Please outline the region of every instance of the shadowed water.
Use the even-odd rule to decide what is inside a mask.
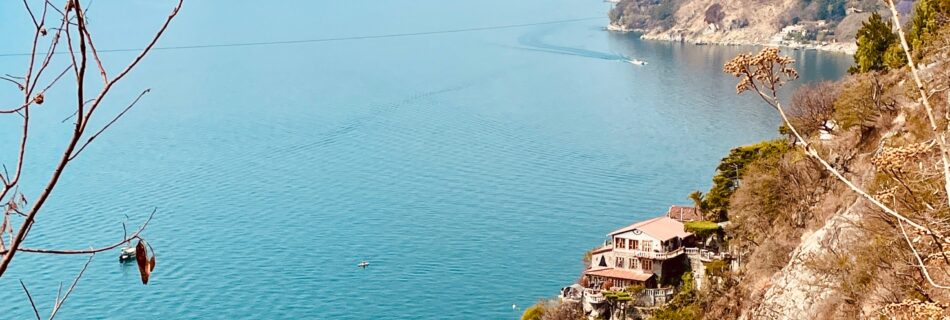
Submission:
[[[650,42],[603,31],[607,7],[599,1],[497,1],[461,2],[400,0],[380,2],[298,2],[277,7],[220,1],[190,1],[160,45],[178,45],[339,37],[518,24],[597,16],[604,19],[450,34],[291,45],[156,51],[111,96],[107,112],[116,113],[143,88],[154,89],[130,114],[106,133],[72,165],[32,231],[28,246],[79,248],[118,240],[126,214],[132,229],[155,206],[159,211],[145,235],[158,254],[156,273],[148,286],[140,285],[136,267],[118,265],[115,251],[97,256],[60,315],[63,319],[142,318],[430,319],[513,319],[540,297],[548,297],[579,276],[583,251],[600,243],[607,232],[632,221],[662,213],[672,203],[686,203],[689,191],[707,188],[718,160],[732,147],[776,137],[777,116],[752,96],[735,97],[735,79],[721,72],[721,64],[746,48]],[[61,281],[69,283],[86,258],[20,254],[0,282],[0,319],[29,319],[32,314],[17,280],[24,280],[47,313]],[[151,1],[120,4],[96,2],[90,14],[99,48],[135,48],[166,13],[167,4]],[[35,116],[45,124],[35,131],[25,189],[28,198],[38,193],[70,127],[67,88],[52,92]],[[851,58],[829,53],[791,51],[805,81],[840,78]],[[0,5],[0,30],[29,28],[30,23],[13,2]],[[2,150],[15,143],[16,120],[0,119]],[[30,42],[25,35],[11,33],[0,52],[22,52]],[[0,73],[22,72],[23,57],[0,57]],[[116,71],[133,53],[109,53],[107,69]],[[623,56],[647,60],[645,67],[623,62]],[[8,87],[0,95],[4,102],[17,97]],[[366,270],[355,267],[363,259],[372,263]],[[12,164],[12,154],[3,153],[0,160]]]

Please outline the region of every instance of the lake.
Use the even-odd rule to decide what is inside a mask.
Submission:
[[[778,116],[753,96],[735,96],[735,78],[721,72],[722,63],[750,47],[699,46],[638,40],[637,36],[604,32],[608,6],[598,0],[389,1],[297,1],[271,5],[226,1],[189,1],[158,46],[173,46],[400,35],[336,41],[155,51],[113,92],[103,114],[120,112],[144,87],[153,91],[71,165],[29,236],[29,247],[82,248],[120,240],[123,220],[133,229],[156,207],[157,214],[144,235],[158,253],[152,282],[142,286],[135,265],[119,265],[116,251],[97,255],[60,315],[62,319],[144,318],[421,319],[514,319],[539,298],[551,297],[580,276],[584,251],[601,243],[608,232],[636,220],[663,214],[670,204],[687,204],[690,191],[708,189],[718,161],[733,147],[777,137]],[[27,283],[41,309],[48,314],[60,282],[70,283],[87,258],[19,254],[0,283],[0,319],[27,319],[33,315],[17,279]],[[138,48],[172,6],[158,1],[96,2],[89,13],[97,48]],[[24,188],[27,198],[37,195],[70,130],[68,85],[52,90],[39,110]],[[798,62],[803,82],[840,78],[852,61],[849,56],[811,51],[788,51]],[[7,34],[0,53],[28,52],[30,23],[19,2],[0,3],[0,27]],[[18,119],[4,116],[0,123],[1,160],[9,166],[13,161]],[[0,72],[22,74],[25,56],[0,57]],[[116,72],[134,53],[104,53],[109,71]],[[17,101],[17,90],[8,86],[0,94],[4,101]],[[622,57],[646,60],[645,67],[625,63]],[[367,269],[356,268],[361,260],[371,261]]]

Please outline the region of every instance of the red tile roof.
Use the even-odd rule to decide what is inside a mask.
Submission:
[[[681,222],[665,216],[663,216],[639,222],[612,232],[608,235],[612,236],[630,231],[637,230],[641,231],[646,234],[659,240],[665,241],[675,237],[685,238],[693,234],[684,231],[684,224]]]
[[[603,269],[597,269],[589,270],[585,271],[585,275],[590,275],[621,279],[629,280],[642,281],[646,281],[655,275],[651,273],[642,273],[634,271],[620,269],[610,268],[605,268]]]
[[[703,216],[701,210],[694,206],[685,206],[673,205],[668,209],[667,217],[683,222],[692,221],[698,221],[703,220]]]

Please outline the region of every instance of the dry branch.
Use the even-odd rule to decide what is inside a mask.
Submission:
[[[40,73],[48,66],[54,52],[59,33],[65,33],[69,56],[72,62],[70,66],[74,72],[77,87],[76,92],[76,121],[73,132],[49,180],[30,208],[26,210],[24,220],[10,242],[0,261],[0,277],[2,277],[17,252],[34,252],[67,254],[88,253],[96,250],[61,250],[21,248],[21,244],[28,234],[37,215],[51,194],[69,163],[95,139],[126,113],[148,90],[139,95],[132,103],[89,137],[80,146],[80,141],[87,132],[88,125],[111,88],[133,69],[155,45],[181,8],[184,0],[179,0],[158,31],[154,34],[145,48],[120,72],[112,80],[108,78],[97,51],[92,43],[91,35],[86,24],[86,17],[80,1],[67,1],[62,11],[46,1],[44,5],[43,16],[37,20],[27,5],[28,9],[36,21],[31,58],[23,81],[24,91],[24,105],[12,112],[22,112],[24,123],[17,168],[13,177],[5,177],[4,187],[0,192],[0,200],[4,199],[10,190],[18,184],[28,139],[30,119],[29,115],[32,104],[37,102],[34,96],[35,83],[30,82],[37,80]],[[44,25],[47,7],[51,7],[62,15],[61,28],[58,28],[51,47],[35,76],[33,71],[38,54],[36,50],[39,37],[46,34]],[[85,96],[85,71],[90,51],[99,68],[104,84],[86,109],[87,100]],[[116,245],[106,247],[114,248],[131,240],[131,236]],[[72,28],[75,27],[75,41],[73,37]],[[78,48],[73,44],[78,40]],[[62,77],[64,71],[54,81]]]

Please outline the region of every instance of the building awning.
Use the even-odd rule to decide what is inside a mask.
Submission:
[[[646,281],[655,276],[651,273],[644,273],[627,270],[611,268],[605,268],[603,269],[596,269],[585,271],[585,275],[596,276],[619,279],[639,281]]]
[[[591,254],[597,254],[610,251],[613,249],[609,246],[603,246],[603,247],[596,249],[591,252]]]

